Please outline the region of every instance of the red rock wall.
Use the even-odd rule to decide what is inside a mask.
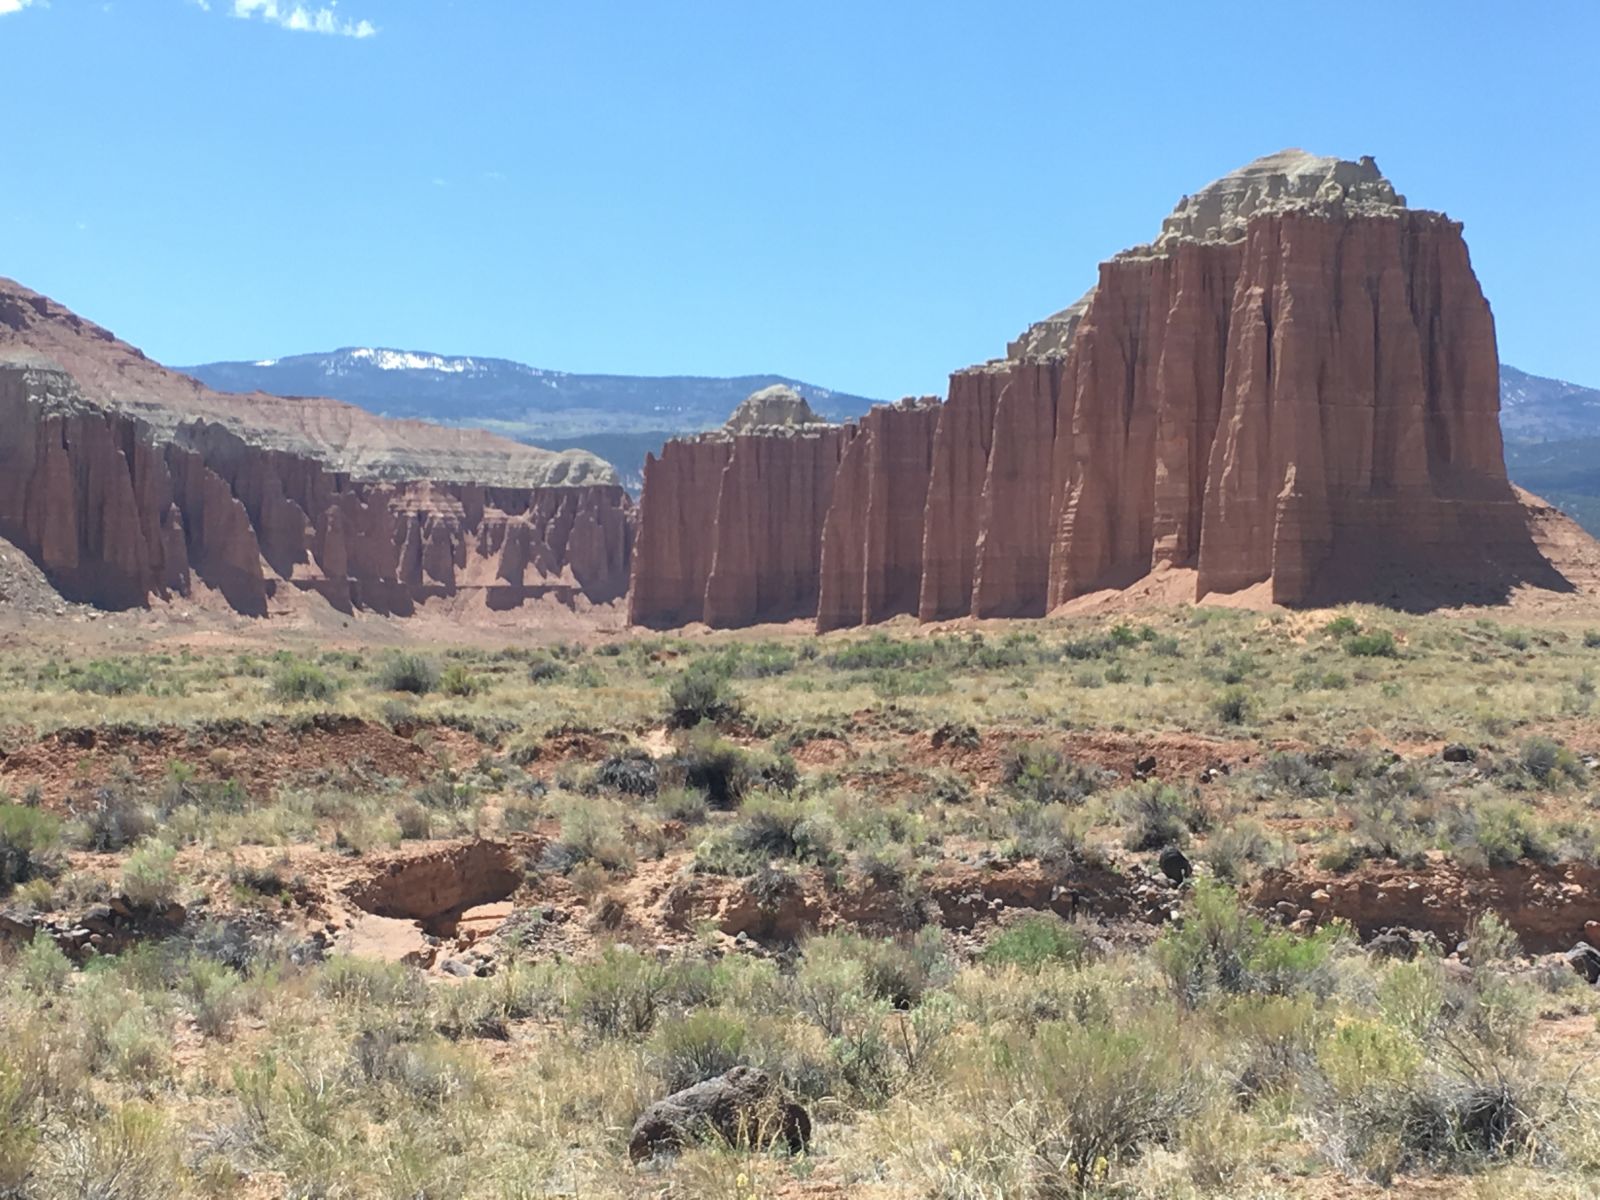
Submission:
[[[404,614],[429,597],[481,589],[492,608],[510,608],[543,594],[604,604],[626,592],[633,533],[631,506],[620,487],[498,489],[439,482],[361,483],[292,454],[254,449],[213,425],[183,427],[179,441],[152,443],[136,420],[82,403],[69,379],[56,371],[0,370],[0,532],[37,560],[64,596],[111,608],[138,607],[156,596],[188,595],[196,577],[241,613],[264,616],[277,589],[290,585],[323,594],[334,606]]]
[[[924,516],[940,407],[935,401],[875,407],[862,421],[841,462],[828,515],[824,523],[817,622],[819,631],[873,622],[918,611],[923,575]]]
[[[705,589],[704,622],[720,628],[814,616],[818,608],[822,532],[843,453],[854,431],[852,427],[831,427],[815,433],[772,435],[738,435],[722,475],[713,530],[714,551]]]
[[[971,613],[981,617],[1044,616],[1050,560],[1049,542],[1052,456],[1061,383],[1060,359],[1015,362],[996,408],[988,467],[980,503]]]
[[[629,621],[638,625],[669,628],[703,620],[705,608],[705,588],[715,547],[714,535],[722,476],[733,450],[733,440],[669,440],[659,456],[646,456],[638,533],[629,598]]]
[[[703,618],[713,625],[791,618],[810,606],[823,630],[880,620],[915,608],[921,618],[1037,616],[1088,591],[1127,587],[1158,568],[1193,569],[1197,597],[1270,583],[1271,599],[1289,604],[1361,599],[1400,604],[1455,598],[1494,602],[1520,581],[1563,586],[1536,548],[1503,470],[1494,328],[1456,222],[1421,211],[1343,218],[1293,210],[1260,215],[1237,243],[1178,242],[1170,254],[1128,254],[1105,263],[1066,353],[989,364],[953,375],[948,402],[896,416],[881,407],[868,416],[830,477],[831,451],[800,459],[785,437],[739,439],[721,476]],[[673,483],[646,484],[643,519],[650,530],[659,495],[702,527],[706,487],[679,471]],[[804,567],[820,552],[821,582],[814,596]],[[641,556],[634,585],[661,586]],[[825,522],[816,506],[832,490]]]
[[[1322,220],[1305,216],[1277,216],[1253,222],[1241,250],[1242,262],[1231,315],[1222,403],[1203,506],[1199,590],[1230,591],[1272,578],[1274,598],[1287,604],[1309,600],[1390,557],[1378,534],[1403,532],[1405,520],[1373,528],[1373,517],[1397,501],[1436,533],[1455,519],[1422,511],[1439,505],[1504,504],[1509,500],[1498,421],[1497,359],[1492,316],[1472,273],[1458,225],[1436,214],[1410,211],[1397,219]],[[1427,538],[1414,545],[1441,572],[1450,573],[1456,547]],[[1341,580],[1327,578],[1321,567],[1337,558]]]
[[[1010,373],[1009,365],[978,367],[951,375],[948,399],[940,409],[933,449],[931,475],[925,504],[923,542],[923,574],[918,613],[923,621],[947,619],[970,613],[980,527],[979,504],[988,470],[996,407]]]

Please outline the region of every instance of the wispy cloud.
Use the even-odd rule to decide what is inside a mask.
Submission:
[[[31,5],[35,0],[0,0],[0,16],[19,12]]]
[[[289,30],[363,39],[374,36],[378,31],[371,21],[346,19],[337,12],[337,0],[330,0],[326,5],[311,5],[275,0],[232,0],[232,16],[247,19],[256,18]],[[202,8],[210,7],[206,0],[200,0]],[[1,6],[16,0],[0,0]]]

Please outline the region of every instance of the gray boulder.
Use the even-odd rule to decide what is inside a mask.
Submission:
[[[810,1142],[811,1118],[803,1106],[785,1100],[764,1070],[739,1065],[722,1075],[687,1088],[649,1106],[636,1121],[629,1140],[629,1157],[636,1162],[664,1153],[674,1153],[695,1140],[720,1139],[733,1146],[763,1148],[783,1143],[792,1154],[802,1152]]]
[[[1579,976],[1592,985],[1600,981],[1600,951],[1586,942],[1580,940],[1565,956],[1568,963]]]

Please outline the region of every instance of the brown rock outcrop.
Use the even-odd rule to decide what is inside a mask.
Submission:
[[[1265,587],[1265,598],[1287,605],[1355,599],[1410,606],[1503,600],[1522,583],[1568,592],[1575,588],[1538,550],[1527,505],[1507,483],[1498,422],[1499,395],[1493,318],[1475,280],[1459,224],[1438,213],[1410,210],[1369,158],[1354,163],[1285,150],[1236,171],[1179,203],[1155,241],[1102,263],[1095,289],[1011,342],[1007,358],[952,375],[949,400],[898,423],[879,408],[845,433],[837,479],[825,481],[827,454],[801,463],[801,496],[760,433],[731,449],[711,537],[730,562],[752,562],[750,514],[764,514],[758,537],[783,543],[786,558],[803,562],[805,538],[820,539],[821,579],[815,611],[820,630],[869,622],[914,609],[922,619],[1040,615],[1086,593],[1131,587],[1153,571],[1186,572],[1191,597]],[[758,573],[741,568],[727,576],[701,616],[713,625],[788,618],[804,604],[803,586],[762,594]],[[686,473],[647,479],[642,505],[647,529],[657,520],[652,508],[705,512]],[[657,559],[640,557],[633,577],[636,598],[659,588]],[[635,602],[635,610],[671,624],[672,605]],[[703,567],[693,560],[681,592],[698,595]],[[814,502],[832,489],[831,511],[819,528]],[[920,554],[907,553],[907,529],[921,521]],[[652,534],[662,547],[685,535],[661,527]]]
[[[263,616],[287,588],[319,593],[337,608],[404,614],[431,598],[475,591],[491,609],[508,609],[546,595],[566,604],[612,602],[627,591],[633,535],[633,509],[610,469],[589,455],[556,455],[472,431],[434,429],[418,422],[388,422],[332,401],[221,396],[167,370],[45,298],[0,280],[0,533],[34,559],[64,596],[110,608],[137,607],[156,597],[189,595],[197,579],[241,613]]]

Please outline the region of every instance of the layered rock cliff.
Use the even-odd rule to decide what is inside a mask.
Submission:
[[[723,430],[667,443],[660,457],[647,456],[643,485],[652,499],[648,514],[642,505],[629,602],[629,620],[636,624],[667,627],[699,621],[718,627],[815,615],[818,604],[822,532],[845,447],[854,430],[819,422],[804,400],[784,387],[760,391],[741,404]]]
[[[320,594],[336,607],[405,615],[430,598],[474,592],[492,609],[506,609],[543,596],[568,604],[613,602],[627,589],[633,529],[631,506],[608,466],[587,454],[556,455],[473,431],[387,421],[333,401],[216,394],[164,368],[48,299],[0,280],[0,533],[35,560],[65,597],[112,608],[136,607],[158,597],[190,596],[198,580],[239,612],[260,616],[293,589]]]
[[[1495,331],[1457,223],[1438,213],[1410,209],[1369,158],[1352,162],[1287,151],[1255,161],[1180,202],[1155,240],[1102,263],[1096,285],[1079,301],[1013,340],[1006,358],[954,374],[946,403],[879,409],[838,435],[845,449],[830,488],[823,455],[803,463],[804,501],[780,527],[791,557],[815,530],[820,576],[815,610],[819,629],[864,623],[911,610],[927,621],[957,616],[1038,616],[1086,593],[1128,588],[1155,571],[1176,572],[1192,598],[1264,587],[1267,599],[1286,604],[1358,599],[1405,605],[1499,600],[1520,583],[1569,590],[1530,536],[1526,507],[1507,484],[1499,431]],[[789,511],[783,453],[759,430],[729,449],[719,486],[738,473],[737,507],[684,499],[697,488],[670,447],[645,481],[642,540],[670,546],[675,513],[695,509],[721,554],[724,514]],[[725,577],[714,605],[698,604],[711,578],[694,562],[678,588],[712,625],[792,617],[806,592],[792,587],[769,607],[756,571]],[[636,561],[634,619],[671,624],[679,612],[649,600],[659,569],[655,552]],[[821,496],[832,495],[820,527],[813,512]],[[755,561],[741,548],[728,561]]]

